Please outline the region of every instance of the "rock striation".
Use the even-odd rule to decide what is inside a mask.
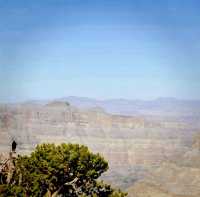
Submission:
[[[100,152],[110,163],[110,172],[104,176],[109,180],[117,183],[116,186],[122,186],[126,187],[134,182],[129,176],[130,173],[134,174],[135,179],[142,178],[147,170],[160,166],[163,161],[172,160],[186,152],[192,140],[192,134],[191,125],[179,121],[168,119],[157,119],[147,116],[131,115],[133,116],[121,115],[117,115],[106,113],[103,108],[95,107],[88,109],[82,109],[72,106],[67,101],[53,101],[44,104],[36,103],[29,103],[0,105],[0,152],[4,153],[9,151],[13,140],[17,141],[17,151],[24,154],[29,153],[38,144],[43,142],[56,143],[68,142],[86,144],[93,152]],[[127,176],[119,180],[115,172],[120,170]]]
[[[197,135],[194,140],[193,145],[189,151],[177,158],[172,162],[165,162],[157,168],[153,170],[147,175],[143,181],[139,181],[133,186],[129,188],[129,196],[140,197],[154,197],[158,196],[169,197],[200,197],[200,153],[197,149],[196,144],[198,144],[200,139]]]

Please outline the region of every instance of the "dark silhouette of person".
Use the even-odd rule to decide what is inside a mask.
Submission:
[[[15,152],[16,150],[17,144],[14,140],[12,143],[12,152]]]

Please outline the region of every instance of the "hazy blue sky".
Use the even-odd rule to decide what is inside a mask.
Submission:
[[[40,98],[40,99],[61,97],[70,95],[103,98],[151,99],[159,97],[173,97],[189,99],[200,99],[200,0],[188,0],[113,0],[45,0],[0,0],[0,101],[11,101]]]

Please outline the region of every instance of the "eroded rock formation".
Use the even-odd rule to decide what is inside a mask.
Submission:
[[[135,116],[115,115],[106,113],[103,109],[96,107],[89,109],[79,109],[70,105],[66,102],[56,101],[44,105],[27,103],[26,104],[0,105],[0,152],[10,151],[12,141],[14,140],[18,143],[17,151],[24,154],[28,153],[39,143],[45,142],[56,143],[68,142],[86,144],[93,152],[99,152],[109,161],[111,174],[105,176],[110,181],[117,182],[117,186],[125,182],[124,187],[131,185],[133,180],[128,177],[119,180],[114,174],[119,169],[123,169],[121,174],[126,174],[130,172],[135,175],[135,179],[143,177],[145,170],[159,166],[164,160],[172,160],[187,151],[192,138],[191,129],[191,125],[179,121],[168,119],[156,119],[151,117],[139,116]]]

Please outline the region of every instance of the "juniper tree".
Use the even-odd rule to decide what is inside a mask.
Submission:
[[[49,196],[53,197],[57,196],[68,197],[76,197],[80,196],[83,197],[87,196],[96,197],[105,197],[109,196],[116,197],[122,197],[126,195],[120,191],[113,190],[110,185],[97,181],[101,174],[108,169],[108,164],[100,154],[92,154],[86,146],[75,144],[62,144],[57,146],[53,144],[43,144],[37,146],[34,152],[31,153],[30,156],[18,156],[14,162],[15,169],[11,180],[9,184],[1,183],[0,188],[0,196],[35,197]]]

